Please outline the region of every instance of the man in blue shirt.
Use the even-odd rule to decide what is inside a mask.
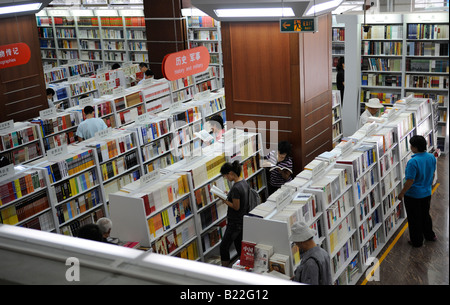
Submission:
[[[431,197],[432,185],[436,168],[436,160],[434,156],[426,151],[427,145],[426,139],[422,136],[416,135],[410,139],[411,150],[414,154],[408,162],[405,171],[405,184],[398,196],[399,201],[404,199],[405,207],[407,213],[409,228],[410,239],[409,243],[415,247],[422,247],[424,237],[427,241],[435,241],[437,238],[432,229],[432,220],[429,213]]]
[[[78,136],[78,140],[81,141],[88,139],[94,136],[96,132],[107,129],[107,126],[103,120],[99,118],[95,118],[95,114],[93,106],[86,106],[83,110],[85,114],[86,119],[80,123],[77,129],[76,135]]]

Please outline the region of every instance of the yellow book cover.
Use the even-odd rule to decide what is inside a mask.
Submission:
[[[151,236],[155,237],[155,229],[153,220],[153,216],[152,218],[148,219],[148,223],[149,231]]]
[[[181,176],[177,179],[178,187],[178,195],[182,196],[185,192],[184,188],[183,177]]]
[[[75,182],[75,178],[71,178],[70,180],[69,178],[69,183],[70,189],[69,196],[71,197],[77,194],[78,194],[77,187],[76,189]]]
[[[180,253],[180,257],[186,259],[188,259],[187,252],[187,250],[186,249],[182,249],[182,251]]]
[[[102,164],[101,167],[103,179],[103,181],[107,180],[108,178],[106,166],[106,164]]]
[[[188,177],[185,173],[183,176],[182,174],[183,183],[184,193],[185,193],[189,192],[189,188]]]
[[[15,189],[16,193],[16,198],[21,198],[22,196],[22,195],[19,179],[15,179],[17,180],[14,180]]]
[[[194,247],[192,243],[187,247],[188,256],[187,258],[191,260],[195,260],[194,249],[193,249]]]
[[[63,209],[64,221],[68,221],[69,219],[69,215],[68,211],[67,206],[68,205],[64,204],[62,206]]]
[[[113,171],[115,177],[118,173],[118,171],[116,165],[116,161],[115,159],[112,163]]]

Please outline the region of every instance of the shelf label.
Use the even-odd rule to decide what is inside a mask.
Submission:
[[[1,45],[0,48],[0,69],[8,68],[10,67],[27,64],[31,57],[31,51],[28,45],[24,43],[13,43],[15,44]]]
[[[51,107],[53,108],[44,109],[46,110],[39,111],[39,117],[42,119],[47,119],[55,117],[57,114],[56,107]]]
[[[125,94],[125,91],[123,87],[120,87],[113,89],[113,95],[116,96],[121,96]]]
[[[106,67],[101,68],[97,69],[96,73],[97,75],[106,73],[108,70]]]
[[[147,122],[151,120],[151,117],[149,113],[144,113],[144,114],[137,116],[135,121],[137,125],[138,124],[142,124]]]
[[[50,161],[58,159],[62,156],[67,154],[68,153],[66,144],[63,145],[52,149],[51,149],[47,151],[47,157]]]
[[[0,180],[6,180],[14,176],[15,173],[14,164],[10,164],[6,166],[0,168]]]
[[[67,65],[68,64],[70,66],[77,65],[79,61],[78,59],[68,59]]]
[[[109,137],[111,134],[112,136],[112,128],[109,127],[109,128],[99,131],[95,133],[95,138],[98,139],[103,139]]]
[[[88,96],[88,97],[80,99],[79,101],[79,105],[80,107],[84,107],[90,105],[92,105],[94,101],[93,100],[93,96]]]
[[[140,183],[141,187],[143,187],[159,179],[160,179],[160,169],[157,169],[147,174],[140,177]]]
[[[210,57],[208,50],[205,46],[201,46],[189,49],[174,53],[171,53],[165,56],[162,63],[162,70],[164,78],[165,78],[171,81],[183,78],[192,75],[200,73],[204,71],[209,67]]]
[[[14,120],[7,120],[9,121],[1,122],[0,125],[0,134],[7,134],[13,131],[14,127]]]
[[[76,75],[68,77],[68,82],[71,83],[79,82],[81,79],[80,75]]]
[[[285,18],[281,18],[279,23],[280,25],[280,32],[283,33],[309,33],[316,32],[319,30],[317,29],[318,19],[313,17],[311,18],[293,18],[289,19]]]

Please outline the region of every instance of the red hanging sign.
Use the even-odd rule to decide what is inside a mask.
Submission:
[[[204,71],[208,68],[210,60],[210,56],[207,48],[203,46],[200,46],[195,48],[189,49],[174,53],[169,54],[164,57],[162,64],[162,70],[163,76],[167,79],[171,81],[175,80],[191,75],[199,73]]]
[[[16,43],[12,44],[0,46],[0,69],[21,65],[26,64],[30,60],[31,54],[30,48],[27,44],[23,43]]]

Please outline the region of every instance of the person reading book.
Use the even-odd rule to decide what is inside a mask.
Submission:
[[[313,285],[332,285],[332,279],[330,267],[330,258],[327,251],[316,244],[313,239],[315,233],[303,222],[295,222],[291,228],[291,235],[290,240],[298,246],[300,252],[301,260],[300,265],[295,269],[293,280],[301,283]]]
[[[224,129],[224,125],[223,118],[219,115],[214,115],[207,120],[206,128],[205,128],[213,137],[215,141],[220,141],[225,131]]]
[[[239,258],[241,254],[241,245],[243,234],[243,217],[248,211],[248,206],[249,186],[246,180],[241,177],[241,171],[242,169],[239,161],[235,161],[232,164],[228,162],[222,165],[220,172],[228,181],[233,182],[233,185],[227,195],[227,199],[223,201],[228,206],[227,217],[227,225],[226,230],[221,242],[220,247],[221,262],[224,267],[230,267],[230,248],[232,243],[234,243]]]
[[[86,117],[84,121],[79,124],[76,132],[76,136],[77,136],[79,141],[84,141],[82,140],[88,139],[94,136],[96,132],[103,130],[108,128],[104,121],[99,118],[95,118],[95,113],[93,107],[88,105],[83,110]]]
[[[290,155],[291,151],[291,144],[287,141],[282,141],[278,143],[278,151],[272,151],[264,158],[263,167],[267,167],[269,177],[268,182],[268,186],[269,196],[282,186],[284,184],[292,179],[293,169],[293,163],[292,159]]]

